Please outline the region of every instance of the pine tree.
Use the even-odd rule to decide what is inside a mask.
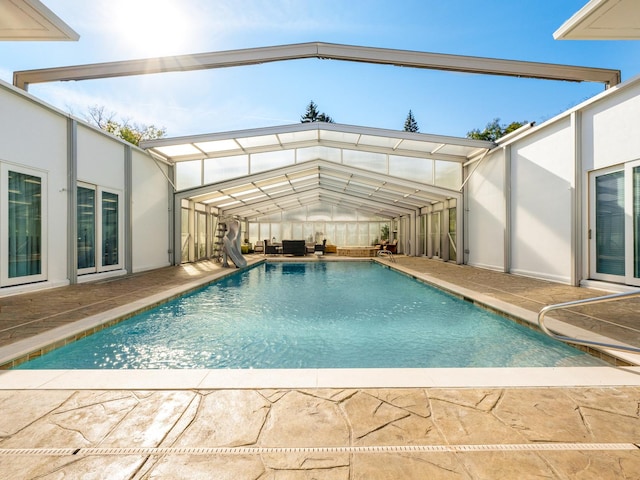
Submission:
[[[307,107],[305,114],[300,119],[301,123],[320,122],[334,123],[333,119],[329,116],[324,113],[319,113],[317,104],[312,100]]]
[[[404,126],[404,131],[409,132],[419,132],[419,127],[415,119],[411,110],[409,110],[409,112],[405,121]]]

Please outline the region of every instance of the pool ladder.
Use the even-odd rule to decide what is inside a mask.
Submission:
[[[387,250],[380,250],[377,252],[377,256],[381,258],[386,258],[390,259],[392,263],[395,263],[396,262],[392,252],[391,252]]]
[[[601,347],[625,352],[636,353],[640,353],[640,348],[624,345],[606,343],[579,339],[561,335],[552,332],[544,323],[544,319],[547,313],[576,306],[588,305],[615,301],[640,296],[640,290],[636,290],[631,292],[613,294],[581,300],[560,303],[546,306],[539,311],[537,319],[540,329],[546,334],[551,337],[564,342],[591,347]]]

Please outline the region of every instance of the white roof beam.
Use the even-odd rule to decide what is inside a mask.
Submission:
[[[600,82],[609,87],[618,84],[621,78],[619,70],[564,65],[433,53],[414,51],[311,42],[307,43],[214,52],[70,66],[14,72],[13,81],[15,86],[27,90],[29,84],[56,81],[83,80],[180,71],[188,71],[249,65],[278,61],[311,58],[330,59],[428,69],[481,74],[498,75],[555,80]]]

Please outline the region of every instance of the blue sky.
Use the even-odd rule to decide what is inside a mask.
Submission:
[[[624,81],[640,73],[640,41],[556,41],[552,33],[588,0],[490,0],[417,0],[413,1],[347,0],[42,0],[81,36],[79,42],[0,42],[0,79],[11,83],[13,71],[100,62],[318,41],[323,42],[620,69]],[[311,99],[338,123],[402,130],[407,113],[411,108],[423,133],[463,136],[471,129],[482,128],[495,117],[506,123],[525,120],[540,123],[604,90],[602,84],[576,83],[442,72],[328,60],[308,59],[242,67],[98,80],[30,85],[30,94],[82,118],[90,105],[101,105],[124,120],[166,127],[168,137],[297,123]]]

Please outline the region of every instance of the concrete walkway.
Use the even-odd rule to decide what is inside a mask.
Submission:
[[[137,479],[155,478],[304,479],[517,479],[532,478],[569,479],[640,479],[640,382],[611,386],[488,388],[361,388],[192,388],[184,389],[112,388],[6,389],[12,371],[0,374],[0,470],[2,478],[82,478]],[[123,278],[0,299],[0,351],[88,317],[121,310],[125,305],[151,304],[164,295],[173,295],[229,272],[211,262],[168,268]],[[421,278],[509,308],[527,318],[546,304],[599,295],[603,293],[418,258],[396,257],[396,266]],[[637,299],[567,312],[561,320],[632,343],[637,340],[640,308]]]

